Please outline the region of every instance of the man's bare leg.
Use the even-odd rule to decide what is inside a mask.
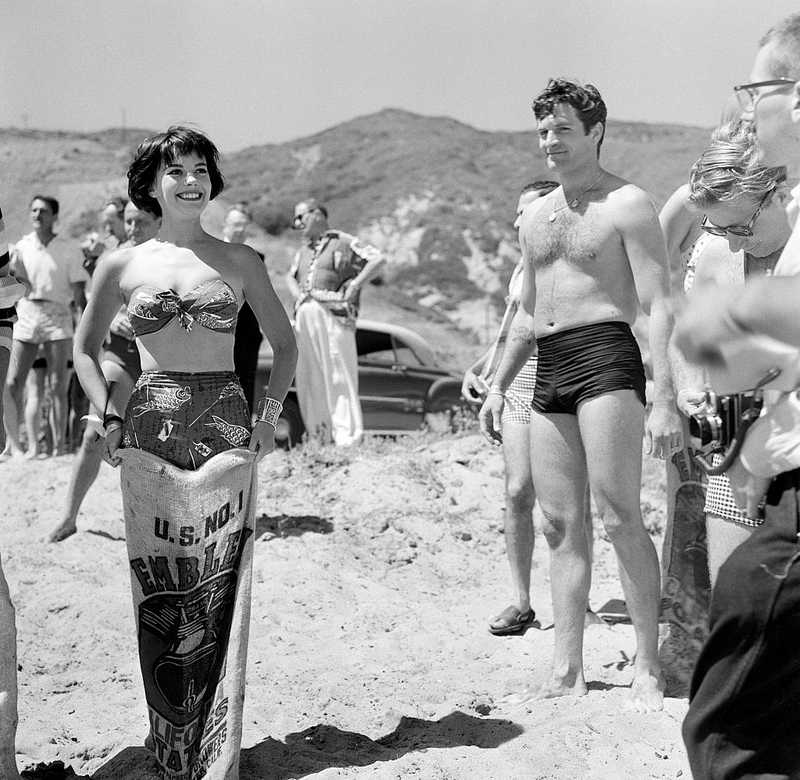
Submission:
[[[80,448],[75,461],[66,498],[66,503],[61,518],[51,529],[43,540],[49,542],[61,542],[77,532],[76,522],[77,516],[85,496],[97,477],[102,459],[102,449],[105,440],[88,427],[84,431]],[[134,387],[134,382],[128,373],[112,362],[107,361],[100,365],[109,387],[109,393],[117,409],[125,409]],[[100,412],[91,407],[90,414],[99,416]]]
[[[591,579],[590,551],[586,529],[586,512],[587,478],[583,449],[576,416],[560,414],[544,415],[532,412],[530,428],[533,478],[543,515],[543,532],[550,548],[550,573],[554,620],[554,649],[552,670],[539,691],[533,694],[533,698],[553,698],[566,695],[583,695],[587,693],[582,660],[584,624]]]
[[[101,436],[91,429],[87,428],[84,432],[80,448],[76,457],[66,499],[66,505],[61,518],[51,529],[43,540],[49,542],[60,542],[75,534],[77,530],[76,520],[81,505],[89,489],[97,478],[102,460],[102,451],[105,441]]]
[[[45,369],[41,367],[32,367],[28,374],[25,387],[25,395],[23,407],[23,416],[27,443],[26,458],[33,459],[38,456],[40,426],[42,410],[42,404],[45,398]]]
[[[17,769],[15,755],[15,740],[18,721],[17,702],[17,671],[16,634],[14,608],[11,601],[6,580],[0,562],[0,776],[6,780],[19,780],[20,776]]]
[[[535,495],[530,468],[529,426],[518,423],[503,424],[503,452],[505,464],[505,499],[506,503],[504,532],[507,555],[511,572],[512,585],[515,596],[515,606],[522,615],[530,610],[530,586],[532,557],[534,546],[533,510]],[[490,627],[501,628],[504,621],[499,614],[490,620]]]
[[[22,457],[23,452],[20,442],[20,416],[26,379],[38,352],[38,345],[14,340],[12,344],[12,348],[4,399],[4,423],[6,432],[7,444],[2,456]]]
[[[53,442],[53,455],[60,455],[66,454],[68,450],[66,442],[67,405],[68,383],[68,363],[72,348],[72,339],[63,339],[56,341],[50,342],[45,345],[50,390],[52,398]]]
[[[583,402],[578,409],[578,418],[593,495],[606,530],[617,554],[623,591],[636,635],[637,648],[630,706],[640,712],[660,710],[663,706],[664,679],[658,657],[658,619],[660,592],[660,579],[657,552],[643,525],[640,503],[640,495],[644,409],[632,390],[618,390]]]

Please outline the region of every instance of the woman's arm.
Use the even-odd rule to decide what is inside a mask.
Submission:
[[[112,320],[124,301],[119,285],[121,270],[128,261],[130,250],[122,250],[108,255],[98,265],[95,273],[92,294],[75,333],[73,352],[74,367],[82,387],[93,406],[105,416],[114,415],[121,417],[121,412],[110,399],[108,388],[99,364],[99,354]],[[112,456],[121,439],[121,425],[110,425],[107,432],[109,449]]]
[[[682,255],[683,249],[687,246],[700,234],[699,221],[684,205],[685,198],[689,193],[689,184],[684,184],[675,191],[665,204],[659,215],[659,219],[666,243],[671,291],[672,295],[679,297],[683,293],[685,270]]]

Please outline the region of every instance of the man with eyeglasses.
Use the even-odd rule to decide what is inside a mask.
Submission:
[[[358,368],[355,331],[361,289],[379,271],[385,260],[375,247],[362,243],[355,236],[329,228],[327,208],[316,199],[306,199],[296,205],[293,227],[302,232],[303,244],[296,254],[287,276],[287,286],[294,299],[295,325],[299,354],[296,375],[297,396],[304,423],[309,435],[326,443],[332,441],[338,446],[350,446],[363,436],[363,423],[358,390]]]
[[[710,143],[691,170],[688,195],[685,200],[686,209],[702,220],[701,228],[711,235],[725,238],[731,252],[706,252],[698,260],[694,284],[688,295],[689,301],[711,285],[743,284],[746,280],[771,273],[790,235],[785,209],[791,198],[783,167],[765,167],[760,162],[754,134],[749,123],[739,120],[717,127]],[[710,584],[715,583],[720,566],[737,546],[747,539],[763,521],[754,507],[749,513],[739,510],[732,495],[729,477],[724,473],[709,478],[705,506]],[[679,354],[674,354],[673,365],[679,408],[689,417],[706,408],[707,374],[701,367],[686,363]],[[722,463],[722,455],[716,455],[713,463],[716,467]]]
[[[753,387],[752,366],[757,359],[780,370],[774,382],[776,390],[765,393],[765,412],[749,430],[734,471],[729,472],[736,495],[762,505],[764,522],[722,565],[713,594],[709,637],[697,662],[683,734],[695,778],[769,778],[773,780],[800,778],[800,476],[800,401],[795,390],[800,372],[800,232],[796,226],[770,278],[751,279],[742,287],[710,287],[691,300],[676,326],[676,342],[688,358],[729,379]],[[754,124],[761,163],[766,166],[786,166],[790,180],[798,180],[800,161],[800,14],[794,14],[773,27],[762,40],[749,83],[734,88],[747,119]],[[795,202],[800,194],[797,188],[792,193]]]

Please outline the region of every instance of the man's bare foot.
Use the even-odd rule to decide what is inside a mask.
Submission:
[[[649,670],[635,674],[631,689],[631,696],[624,708],[642,713],[661,711],[663,707],[664,692],[666,685],[665,676],[660,672],[653,674]]]
[[[515,705],[536,701],[571,696],[583,696],[587,694],[588,690],[582,673],[573,675],[571,679],[552,675],[537,689],[526,689],[520,692],[510,694],[505,697],[505,703]]]
[[[38,452],[36,448],[30,448],[25,451],[23,457],[27,460],[33,460],[37,458]]]
[[[74,522],[65,521],[61,521],[54,526],[50,531],[42,540],[48,543],[55,543],[63,541],[73,535],[77,532],[76,524]]]
[[[22,458],[24,454],[22,450],[16,449],[6,448],[0,455],[0,463],[13,459]]]

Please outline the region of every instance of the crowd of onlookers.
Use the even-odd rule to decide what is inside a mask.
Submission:
[[[675,465],[689,459],[688,428],[710,426],[718,445],[713,459],[695,458],[710,480],[701,506],[675,500],[672,547],[679,556],[708,546],[706,590],[673,601],[675,616],[695,599],[711,605],[698,619],[669,621],[704,638],[693,664],[689,711],[682,730],[695,778],[800,778],[798,639],[800,635],[800,327],[797,312],[800,287],[800,13],[773,27],[762,40],[749,81],[734,87],[739,110],[721,125],[659,218],[647,193],[602,167],[600,153],[608,115],[596,87],[554,78],[533,102],[540,148],[558,182],[535,182],[521,193],[516,216],[523,256],[497,343],[466,372],[463,394],[483,402],[478,419],[487,440],[506,449],[508,472],[506,534],[516,600],[490,622],[494,635],[522,634],[536,621],[529,594],[534,497],[541,507],[543,535],[550,549],[554,630],[552,667],[538,689],[521,691],[518,702],[589,694],[583,666],[583,637],[591,578],[592,534],[587,532],[588,492],[618,557],[621,585],[636,638],[629,708],[645,714],[663,709],[666,679],[659,654],[659,610],[663,607],[658,557],[641,518],[642,432],[649,452]],[[11,339],[0,307],[0,348],[12,343],[4,405],[6,458],[68,453],[86,417],[65,515],[49,535],[52,542],[74,534],[77,510],[99,467],[102,430],[108,462],[119,464],[118,450],[141,450],[185,470],[197,470],[208,458],[247,446],[255,463],[272,450],[283,400],[297,365],[298,395],[309,432],[345,447],[362,437],[354,335],[360,290],[384,263],[379,251],[328,225],[328,209],[314,198],[296,204],[294,225],[304,237],[286,281],[295,303],[293,330],[254,251],[241,246],[248,209],[241,203],[229,209],[223,243],[200,228],[201,209],[222,190],[216,149],[204,135],[179,126],[142,143],[129,173],[133,203],[111,200],[102,210],[100,231],[80,243],[54,231],[60,204],[48,195],[35,195],[30,206],[32,231],[12,245],[10,270],[25,285]],[[245,366],[230,366],[237,311],[245,300],[277,355],[272,377],[252,422],[254,391]],[[640,305],[648,315],[652,385],[649,399],[643,361],[632,327]],[[727,436],[708,387],[757,414],[735,416]],[[76,336],[75,361],[94,409],[70,377],[71,342],[89,294],[90,303]],[[173,136],[183,139],[183,151],[158,158]],[[686,293],[680,317],[673,319],[677,288]],[[102,255],[124,242],[133,247],[102,262]],[[179,295],[188,270],[199,283]],[[0,576],[0,607],[10,605]],[[185,701],[196,697],[191,679]],[[170,490],[191,490],[174,480]]]

